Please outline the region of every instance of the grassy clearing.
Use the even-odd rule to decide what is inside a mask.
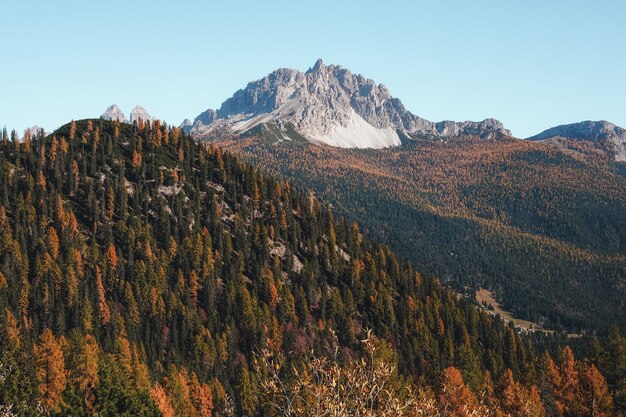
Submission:
[[[502,309],[500,305],[493,296],[492,292],[484,288],[480,288],[475,292],[475,297],[480,306],[484,308],[493,315],[499,315],[507,322],[512,322],[515,327],[528,331],[540,331],[548,333],[552,333],[552,331],[543,329],[542,326],[534,322],[513,317],[511,313]]]

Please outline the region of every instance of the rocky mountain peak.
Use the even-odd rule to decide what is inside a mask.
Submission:
[[[313,67],[308,70],[307,72],[319,72],[324,69],[325,69],[325,66],[322,59],[320,57],[315,63]]]
[[[132,110],[130,114],[130,123],[134,123],[132,122],[142,120],[145,122],[152,122],[154,119],[144,108],[138,105],[136,105]]]
[[[281,68],[239,90],[216,111],[207,110],[197,117],[189,131],[198,138],[207,138],[225,130],[238,134],[244,133],[259,125],[265,125],[284,133],[283,138],[289,140],[286,130],[290,126],[302,136],[313,142],[342,147],[379,148],[400,145],[400,136],[413,137],[446,138],[463,134],[474,134],[484,137],[510,134],[499,122],[489,119],[482,122],[447,122],[442,126],[418,117],[406,110],[400,100],[392,96],[387,87],[337,65],[327,65],[319,58],[314,65],[304,73],[294,69]]]
[[[126,117],[124,113],[117,104],[113,104],[107,108],[107,110],[100,117],[106,120],[116,120],[125,123],[132,123],[141,119],[146,122],[151,122],[156,119],[148,113],[146,109],[139,105],[137,105],[131,110],[130,117],[130,122]]]
[[[100,117],[106,120],[115,120],[126,123],[127,121],[126,117],[122,111],[116,104],[113,104],[107,108],[105,112]]]

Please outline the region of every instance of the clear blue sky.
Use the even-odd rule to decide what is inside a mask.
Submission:
[[[51,130],[73,118],[98,117],[111,103],[116,103],[128,114],[135,104],[141,104],[153,115],[175,125],[209,108],[216,108],[236,90],[281,66],[307,70],[319,57],[385,84],[412,112],[430,120],[479,120],[495,116],[521,138],[555,125],[589,119],[606,119],[626,128],[626,2],[593,0],[402,1],[220,1],[48,1],[3,1],[0,20],[0,124],[21,131],[34,123]]]

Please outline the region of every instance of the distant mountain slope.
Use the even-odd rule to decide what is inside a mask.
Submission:
[[[226,134],[244,134],[261,125],[278,132],[277,140],[294,140],[289,131],[295,131],[298,137],[303,137],[314,143],[321,143],[344,148],[382,148],[399,145],[404,140],[416,138],[434,138],[445,139],[461,134],[473,134],[486,138],[511,135],[498,120],[489,119],[479,122],[446,122],[434,123],[414,115],[405,108],[399,99],[392,97],[386,87],[362,76],[353,74],[349,70],[333,65],[327,66],[319,59],[313,67],[304,73],[293,69],[278,69],[262,79],[250,83],[223,103],[219,110],[207,110],[196,117],[192,125],[186,124],[184,128],[197,138],[205,139]]]
[[[626,162],[626,130],[609,122],[603,121],[584,121],[577,123],[557,126],[546,130],[527,139],[530,140],[549,140],[557,138],[562,138],[586,140],[596,143],[604,147],[613,154],[616,160],[622,162]]]
[[[324,64],[320,59],[306,72],[282,68],[234,93],[218,110],[209,109],[181,126],[198,140],[232,141],[224,145],[273,172],[296,178],[323,195],[347,216],[352,216],[393,245],[397,251],[434,272],[446,272],[458,283],[470,281],[492,286],[512,309],[551,326],[590,329],[616,320],[625,327],[626,319],[610,317],[612,308],[625,309],[623,301],[611,297],[625,295],[626,215],[624,168],[612,160],[622,161],[625,157],[624,130],[607,122],[586,122],[553,128],[526,141],[513,139],[498,120],[488,119],[482,122],[430,122],[409,112],[399,99],[392,97],[387,88],[339,66]],[[578,294],[588,308],[569,300],[568,273],[577,282],[592,285]],[[537,303],[527,303],[523,273],[528,270],[535,285],[531,293]],[[542,291],[544,272],[559,281],[546,300]],[[424,237],[421,227],[430,227],[451,236]],[[481,240],[490,235],[487,252],[472,240]],[[595,306],[605,293],[612,301],[611,305]],[[332,148],[373,148],[377,151],[342,151]],[[601,276],[607,276],[608,287],[596,285]],[[472,278],[462,276],[471,269]],[[502,267],[511,278],[503,277]]]
[[[247,160],[313,188],[340,213],[356,220],[370,233],[389,243],[393,249],[423,269],[436,273],[444,279],[459,286],[488,287],[516,314],[553,328],[600,329],[614,323],[626,328],[626,179],[618,173],[613,162],[606,155],[581,142],[564,149],[531,141],[490,141],[465,137],[444,142],[418,141],[410,145],[382,150],[350,150],[291,143],[269,144],[263,139],[234,140],[221,143],[224,148],[239,154]]]

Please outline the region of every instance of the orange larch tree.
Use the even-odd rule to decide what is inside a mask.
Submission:
[[[471,417],[478,407],[477,401],[474,395],[464,383],[461,372],[452,365],[444,370],[442,378],[441,387],[438,399],[439,405],[444,415],[452,417]]]
[[[64,356],[60,345],[50,329],[45,329],[39,338],[39,342],[34,346],[33,351],[34,362],[36,371],[36,377],[38,384],[38,397],[43,407],[53,412],[59,411],[63,403],[61,395],[65,388],[67,379]]]

